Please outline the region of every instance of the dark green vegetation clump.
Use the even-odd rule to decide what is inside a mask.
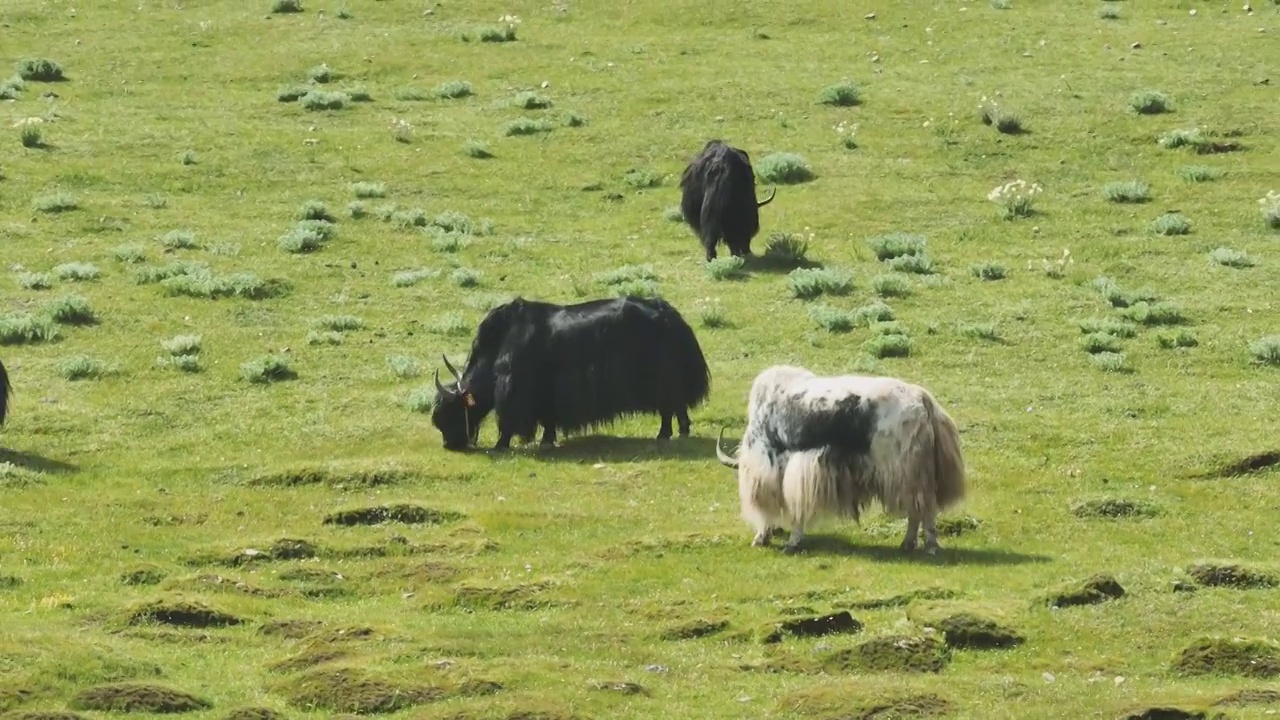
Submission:
[[[1236,706],[1259,705],[1280,704],[1280,689],[1260,688],[1246,688],[1228,694],[1220,698],[1213,703],[1216,706]]]
[[[383,677],[367,671],[349,667],[339,667],[330,669],[322,669],[298,675],[281,682],[276,689],[294,707],[308,712],[325,711],[362,715],[390,713],[452,697],[485,696],[501,691],[502,685],[488,680],[470,679],[429,684]]]
[[[1159,508],[1153,503],[1149,501],[1120,498],[1102,498],[1085,500],[1074,503],[1071,508],[1072,514],[1080,518],[1107,518],[1111,519],[1130,518],[1147,518],[1154,517],[1159,514]]]
[[[984,649],[1009,648],[1025,643],[1025,637],[1015,630],[993,620],[968,613],[959,613],[929,624],[944,633],[945,641],[948,646],[955,648]]]
[[[954,704],[949,700],[934,693],[920,694],[879,693],[871,692],[853,683],[841,682],[817,685],[792,692],[782,698],[778,704],[779,710],[787,716],[798,715],[826,720],[904,720],[908,718],[924,718],[944,716],[953,710]]]
[[[853,634],[861,631],[864,626],[847,611],[841,611],[827,615],[792,618],[771,623],[762,633],[761,642],[768,644],[777,643],[788,637],[818,637],[831,634]]]
[[[0,716],[5,720],[89,720],[88,716],[73,712],[65,711],[19,711]]]
[[[460,513],[437,510],[410,504],[395,504],[383,506],[351,509],[331,513],[324,518],[323,524],[348,526],[361,525],[373,525],[385,523],[418,524],[437,524],[459,520],[463,517]]]
[[[285,487],[319,485],[342,489],[347,488],[369,488],[400,484],[412,479],[414,475],[406,471],[390,469],[384,470],[366,470],[342,472],[310,468],[278,472],[255,476],[246,483],[251,486],[270,487]]]
[[[832,671],[845,672],[898,672],[931,673],[939,672],[950,662],[950,654],[945,644],[936,637],[925,636],[893,635],[872,638],[859,643],[851,648],[836,651],[824,656],[821,661],[822,667]]]
[[[1255,678],[1272,678],[1280,675],[1280,646],[1270,640],[1247,638],[1202,637],[1190,643],[1177,654],[1172,663],[1172,668],[1176,673],[1186,676],[1219,675],[1234,675]]]
[[[224,716],[221,720],[282,720],[285,715],[273,709],[262,707],[245,707],[233,709]]]
[[[88,688],[76,694],[70,703],[73,708],[80,710],[110,712],[166,714],[191,712],[209,709],[213,706],[210,701],[187,692],[163,685],[133,682],[100,685]]]
[[[1273,574],[1261,570],[1238,564],[1199,563],[1186,567],[1187,574],[1197,582],[1204,586],[1227,587],[1240,589],[1273,588],[1280,584],[1280,580]]]
[[[1100,573],[1092,576],[1081,583],[1068,585],[1048,596],[1046,600],[1047,604],[1052,607],[1066,607],[1097,604],[1120,598],[1126,594],[1124,589],[1112,575],[1104,573]]]

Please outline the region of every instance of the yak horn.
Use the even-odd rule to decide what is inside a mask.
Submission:
[[[727,467],[736,469],[739,465],[739,461],[727,455],[721,448],[721,440],[723,436],[724,429],[722,426],[716,444],[716,453],[720,462]]]
[[[443,386],[439,379],[438,374],[438,369],[436,369],[434,375],[435,383],[438,391],[442,394],[451,394],[449,390]]]
[[[456,369],[452,365],[448,360],[446,356],[442,353],[442,359],[445,365],[453,375],[456,380],[460,381],[461,379],[460,375]]]
[[[776,194],[776,187],[771,188],[771,193],[768,198],[763,201],[757,202],[757,207],[762,207],[768,204],[773,199]]]

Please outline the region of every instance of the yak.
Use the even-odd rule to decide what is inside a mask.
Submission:
[[[8,374],[2,361],[0,361],[0,426],[2,426],[7,418],[9,397],[12,390]]]
[[[965,469],[956,424],[930,393],[922,387],[895,378],[847,375],[823,377],[801,367],[781,365],[767,368],[755,377],[749,395],[746,426],[736,459],[724,453],[717,438],[716,455],[723,465],[737,470],[742,517],[756,532],[751,545],[768,546],[773,528],[789,523],[792,533],[783,551],[790,555],[798,550],[806,527],[821,515],[849,516],[857,522],[862,511],[875,499],[892,516],[907,518],[906,534],[900,546],[903,551],[914,551],[922,524],[927,554],[934,555],[938,550],[936,514],[963,499],[965,492]]]
[[[684,220],[701,239],[708,262],[717,258],[716,246],[722,239],[733,256],[744,257],[751,254],[750,243],[759,230],[759,208],[770,203],[776,194],[776,187],[763,202],[756,202],[755,175],[747,152],[724,143],[718,139],[708,140],[701,152],[688,164],[681,177],[682,198],[681,209]]]
[[[564,305],[518,298],[494,308],[480,321],[464,370],[460,374],[445,356],[444,363],[456,380],[448,386],[441,384],[438,369],[435,375],[437,393],[431,417],[447,450],[460,450],[476,443],[480,425],[491,411],[495,412],[499,436],[494,450],[508,450],[512,436],[530,443],[539,424],[543,429],[541,447],[555,446],[558,430],[566,435],[608,424],[625,415],[658,413],[662,418],[657,440],[668,440],[672,435],[672,416],[677,417],[680,437],[689,436],[691,424],[687,411],[708,398],[711,380],[710,371],[694,332],[677,310],[665,300],[629,296]]]

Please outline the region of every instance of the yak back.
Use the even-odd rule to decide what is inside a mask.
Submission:
[[[561,306],[525,301],[526,312],[547,311],[545,322],[529,325],[524,343],[507,343],[511,351],[504,371],[512,372],[508,387],[513,394],[538,396],[536,415],[550,417],[565,434],[609,423],[616,418],[634,414],[672,412],[698,404],[710,394],[710,371],[692,330],[675,309],[664,300],[629,296]],[[516,387],[521,382],[532,382],[536,387]]]

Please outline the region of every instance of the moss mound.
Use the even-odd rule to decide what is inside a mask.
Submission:
[[[952,702],[935,694],[901,694],[882,697],[869,697],[861,688],[845,683],[837,683],[807,688],[787,695],[778,703],[783,715],[799,715],[834,720],[893,720],[909,718],[919,718],[943,715],[951,711]]]
[[[241,619],[231,614],[211,607],[203,603],[187,601],[153,601],[137,608],[130,613],[129,624],[154,623],[183,627],[201,628],[234,626],[243,623]]]
[[[344,510],[331,513],[324,518],[323,524],[328,525],[354,526],[359,525],[373,525],[391,522],[406,524],[437,524],[459,520],[465,517],[460,513],[437,510],[410,504],[393,504],[384,506],[368,507]]]
[[[1173,670],[1183,675],[1234,675],[1257,678],[1269,678],[1280,675],[1280,647],[1270,641],[1255,639],[1205,637],[1198,639],[1179,652],[1172,664]]]
[[[120,575],[120,582],[125,585],[136,586],[146,586],[158,584],[167,577],[167,573],[162,569],[157,566],[151,565],[143,565],[124,572]]]
[[[319,665],[347,658],[351,653],[340,648],[321,646],[308,649],[267,666],[267,670],[274,673],[292,673],[312,668]]]
[[[1280,585],[1280,580],[1268,573],[1237,564],[1199,563],[1186,568],[1186,573],[1201,585],[1242,589],[1271,588]]]
[[[816,637],[831,634],[853,634],[861,631],[863,627],[862,623],[852,617],[848,611],[842,611],[833,614],[786,619],[771,623],[761,634],[761,642],[768,644],[781,642],[785,637]]]
[[[455,589],[454,602],[457,606],[473,610],[531,610],[556,605],[555,601],[543,597],[546,591],[554,587],[553,583],[544,581],[504,586],[491,586],[466,583],[459,584]]]
[[[87,716],[72,712],[62,711],[24,711],[3,715],[4,720],[90,720]]]
[[[992,620],[965,613],[960,613],[945,618],[931,625],[944,633],[946,645],[956,648],[990,649],[1015,647],[1025,642],[1025,638],[1016,631]]]
[[[963,516],[937,518],[936,528],[939,535],[946,537],[954,537],[978,530],[982,522],[972,516]]]
[[[1252,688],[1237,691],[1224,696],[1215,702],[1215,706],[1234,706],[1275,704],[1280,702],[1280,690],[1260,688]]]
[[[352,668],[341,668],[315,671],[296,677],[279,689],[290,704],[302,710],[375,714],[396,712],[407,708],[445,698],[448,693],[443,689],[429,686],[411,685],[386,680]]]
[[[821,661],[821,665],[830,671],[856,672],[863,671],[935,673],[942,670],[951,658],[944,643],[936,638],[927,636],[885,636],[869,639],[853,647],[836,651],[825,656]]]
[[[1046,602],[1051,607],[1065,607],[1097,604],[1125,596],[1125,591],[1115,578],[1109,574],[1101,573],[1090,577],[1080,584],[1065,587],[1049,595]]]
[[[669,627],[662,631],[660,635],[661,640],[674,641],[701,638],[721,633],[729,627],[729,621],[724,619],[696,619]]]
[[[324,485],[336,488],[369,488],[393,485],[412,479],[412,474],[399,470],[390,469],[346,472],[336,472],[319,469],[300,469],[262,475],[249,480],[248,485],[262,487],[292,487],[306,485]]]
[[[284,717],[283,714],[269,708],[257,707],[248,707],[231,710],[222,720],[280,720]]]
[[[307,620],[282,620],[266,622],[259,626],[258,633],[265,636],[276,637],[281,637],[289,639],[302,639],[322,630],[325,626],[324,622]]]
[[[1155,504],[1148,501],[1113,498],[1094,499],[1077,502],[1072,505],[1072,512],[1076,517],[1085,518],[1106,518],[1111,519],[1153,517],[1159,514],[1159,509]]]
[[[191,712],[209,709],[213,706],[209,701],[189,693],[162,685],[142,683],[113,683],[88,688],[75,695],[70,704],[74,709],[95,711],[150,713],[162,714]]]

